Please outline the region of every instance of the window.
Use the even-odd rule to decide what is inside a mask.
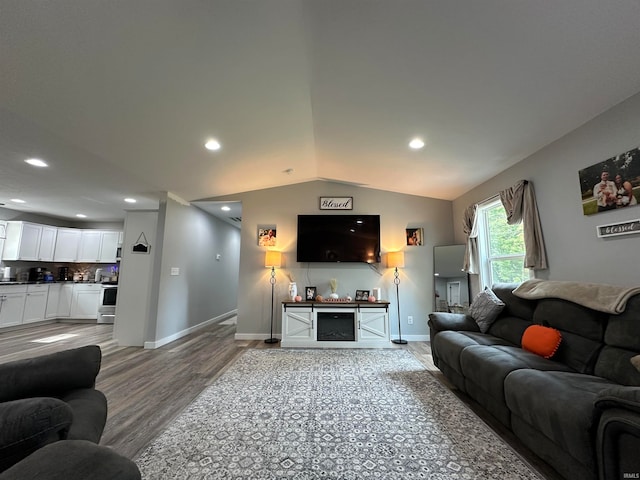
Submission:
[[[480,256],[480,270],[481,282],[483,286],[490,286],[496,283],[519,283],[530,278],[528,270],[524,268],[524,259],[525,253],[523,229],[522,223],[515,225],[508,225],[505,211],[501,201],[497,199],[480,205],[477,210],[479,231],[478,240],[478,245]]]

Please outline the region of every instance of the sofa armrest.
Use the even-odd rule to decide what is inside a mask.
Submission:
[[[609,408],[601,415],[598,427],[596,445],[596,450],[599,480],[618,480],[624,478],[640,478],[640,457],[638,453],[640,449],[640,414],[636,411],[617,408]]]
[[[0,473],[0,480],[23,480],[27,479],[50,480],[141,480],[141,474],[135,463],[107,447],[96,445],[88,441],[78,440],[64,440],[45,446],[4,472]]]
[[[33,398],[0,403],[0,471],[5,470],[45,445],[55,442],[66,437],[73,419],[73,414],[69,405],[62,401],[54,398]]]
[[[476,322],[469,315],[454,313],[436,312],[429,314],[429,325],[432,330],[436,332],[448,330],[463,331],[468,331],[481,332]]]
[[[597,412],[601,413],[610,408],[619,408],[640,414],[640,387],[633,387],[621,385],[617,386],[613,386],[599,393],[594,401],[594,405]]]
[[[92,388],[101,366],[101,351],[99,346],[92,345],[28,359],[11,362],[0,365],[0,402],[32,397],[58,397],[65,392],[80,388]]]

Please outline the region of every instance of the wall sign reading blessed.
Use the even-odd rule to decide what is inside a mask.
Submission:
[[[640,219],[624,222],[620,223],[597,226],[597,233],[598,237],[607,237],[614,236],[640,233]]]
[[[320,197],[320,210],[353,210],[353,197]]]

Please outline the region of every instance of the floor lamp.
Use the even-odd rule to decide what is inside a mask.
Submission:
[[[400,281],[398,268],[404,268],[404,251],[398,251],[396,252],[389,252],[387,255],[387,266],[390,268],[395,268],[394,275],[394,283],[396,287],[397,304],[398,326],[398,338],[392,340],[392,343],[397,344],[407,344],[407,341],[402,339],[401,334],[401,321],[400,312],[399,289],[399,285]]]
[[[265,343],[271,344],[279,342],[279,339],[273,337],[273,328],[274,306],[274,289],[276,281],[276,274],[275,269],[276,267],[281,268],[281,260],[282,254],[278,251],[266,251],[265,258],[265,267],[271,268],[270,282],[271,286],[271,310],[270,333],[270,338],[266,339]]]

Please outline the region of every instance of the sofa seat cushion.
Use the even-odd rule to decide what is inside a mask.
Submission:
[[[483,334],[479,332],[455,331],[443,331],[438,333],[432,341],[432,347],[441,361],[445,363],[459,374],[463,373],[460,365],[460,358],[461,352],[469,346],[488,345],[498,344],[501,345],[510,345],[506,341],[487,334]]]
[[[525,369],[572,371],[568,366],[549,360],[515,346],[501,345],[486,346],[477,345],[465,348],[460,357],[461,370],[466,379],[480,387],[498,401],[504,402],[504,382],[507,375],[516,370]]]
[[[597,427],[597,422],[594,426],[594,401],[599,392],[608,389],[614,384],[606,379],[579,373],[522,369],[510,373],[505,380],[505,397],[507,405],[512,414],[544,435],[564,451],[569,453],[572,457],[590,468],[595,469],[594,457],[595,453],[593,441]]]
[[[73,420],[67,438],[75,440],[87,440],[95,443],[99,443],[106,422],[107,414],[107,401],[105,395],[98,390],[86,388],[88,389],[76,389],[63,396],[61,399],[68,404],[73,413]]]

